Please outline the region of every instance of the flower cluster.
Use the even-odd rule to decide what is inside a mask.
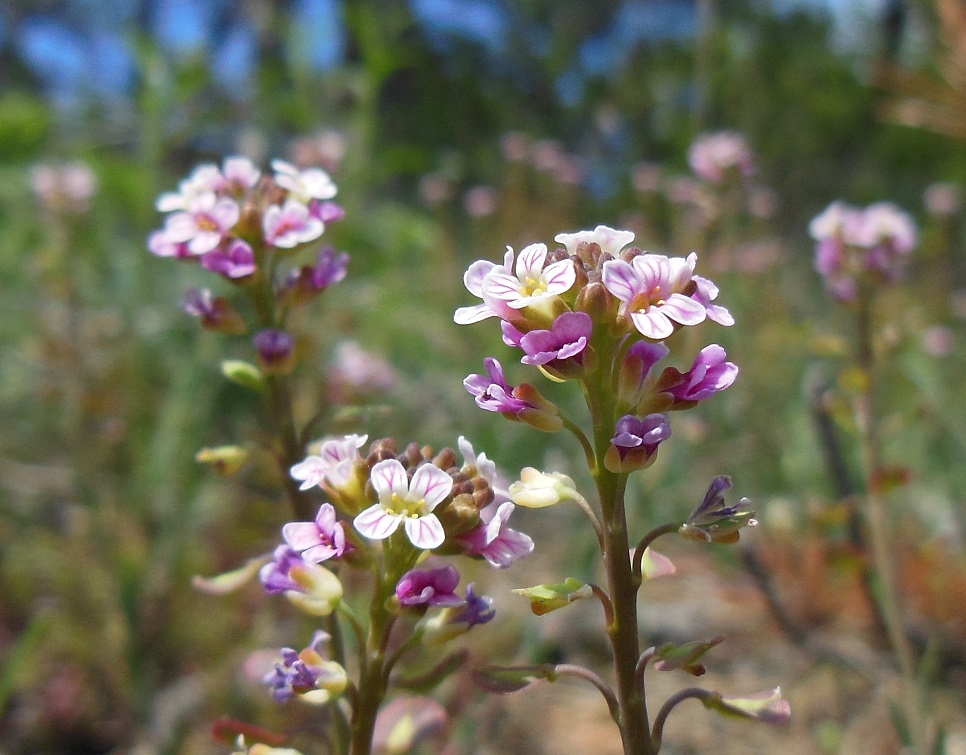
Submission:
[[[854,299],[862,286],[895,282],[902,277],[908,257],[917,244],[917,229],[911,218],[893,204],[885,202],[875,203],[864,208],[857,208],[841,202],[834,202],[810,222],[809,231],[816,243],[815,267],[834,296],[845,301]]]
[[[31,187],[45,209],[54,212],[63,212],[76,215],[86,212],[90,207],[90,203],[97,190],[98,184],[97,177],[88,165],[76,161],[61,165],[36,164],[32,166],[30,172]]]
[[[327,248],[321,250],[314,265],[296,267],[282,280],[274,280],[278,260],[320,240],[327,224],[343,218],[343,210],[331,201],[338,189],[326,172],[317,168],[301,170],[282,160],[272,161],[272,174],[266,175],[245,157],[229,157],[222,165],[202,164],[180,183],[177,191],[161,194],[156,208],[167,215],[162,228],[151,233],[146,245],[154,255],[195,262],[231,282],[254,290],[260,281],[267,280],[272,297],[283,307],[308,301],[344,277],[349,256]],[[214,299],[208,290],[191,293],[186,311],[201,318],[204,327],[239,332],[237,314],[224,299]]]
[[[521,363],[534,366],[553,380],[587,380],[605,373],[617,387],[617,407],[612,444],[606,463],[612,471],[631,471],[652,464],[659,444],[671,434],[664,411],[688,408],[733,384],[738,368],[727,360],[724,348],[714,344],[702,349],[687,373],[669,366],[658,374],[653,367],[670,352],[663,342],[681,328],[710,320],[725,326],[735,322],[726,308],[714,303],[719,291],[712,281],[695,274],[697,256],[669,257],[628,247],[635,235],[600,225],[592,231],[559,234],[554,238],[561,246],[551,252],[543,243],[530,244],[516,257],[509,247],[502,264],[480,261],[473,263],[464,276],[465,287],[483,303],[458,309],[453,317],[458,324],[470,324],[495,316],[501,320],[504,342],[523,351]],[[510,385],[499,360],[486,358],[486,375],[470,375],[463,383],[481,408],[553,433],[565,426],[559,410],[530,384]]]
[[[731,172],[746,177],[753,174],[756,169],[754,154],[741,134],[731,131],[724,131],[699,136],[688,150],[688,161],[695,174],[702,179],[714,183],[723,183]]]
[[[458,439],[464,460],[460,466],[452,449],[445,449],[435,456],[429,448],[411,444],[400,454],[392,438],[374,442],[365,456],[360,452],[368,437],[351,435],[322,442],[317,451],[291,469],[292,477],[302,482],[302,490],[320,486],[336,505],[325,503],[313,523],[291,523],[282,528],[287,544],[309,561],[317,562],[343,556],[351,546],[352,535],[338,518],[336,508],[345,516],[352,517],[354,532],[371,541],[385,540],[401,528],[410,544],[419,549],[452,552],[482,558],[501,568],[531,551],[534,543],[525,535],[505,526],[513,508],[504,491],[494,490],[497,480],[495,465],[482,454],[477,456],[468,440]]]

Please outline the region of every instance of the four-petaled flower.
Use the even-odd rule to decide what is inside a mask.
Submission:
[[[511,310],[520,310],[526,307],[544,304],[550,299],[567,292],[576,282],[576,272],[571,259],[560,260],[544,267],[548,251],[544,243],[535,243],[524,248],[518,256],[513,274],[509,272],[510,264],[494,267],[482,280],[482,293],[485,302],[493,301],[505,303]],[[512,261],[512,250],[508,249],[508,261]]]
[[[692,284],[692,275],[697,256],[693,253],[686,258],[641,253],[629,263],[620,259],[609,260],[603,265],[602,280],[607,290],[622,302],[621,314],[630,317],[635,328],[644,336],[656,340],[664,339],[674,332],[675,325],[697,325],[707,318],[707,307],[684,291]]]
[[[525,364],[555,368],[568,375],[582,366],[584,354],[592,334],[593,324],[591,317],[583,312],[565,312],[555,319],[549,330],[533,330],[524,334],[519,332],[511,323],[503,323],[505,340],[510,340],[524,350],[525,356],[520,360]]]
[[[290,522],[282,527],[283,538],[294,551],[299,552],[304,560],[311,563],[317,563],[340,556],[348,549],[343,526],[337,519],[334,507],[328,503],[323,503],[313,522]]]
[[[283,206],[275,205],[270,206],[264,213],[263,224],[265,242],[278,248],[291,249],[300,244],[312,241],[321,236],[324,230],[324,225],[322,221],[310,215],[308,207],[295,199],[289,198]]]
[[[304,490],[317,486],[322,487],[324,482],[336,488],[341,487],[349,481],[353,474],[355,462],[362,459],[358,449],[366,443],[368,436],[352,434],[336,439],[330,439],[322,442],[318,455],[311,455],[290,469],[290,473],[293,478],[302,482],[299,489]]]
[[[477,405],[488,411],[515,414],[532,407],[528,402],[513,396],[515,388],[507,383],[502,366],[499,361],[494,358],[489,357],[484,360],[484,365],[487,371],[487,376],[475,374],[468,376],[464,381],[464,387],[475,397]]]
[[[355,517],[354,524],[361,534],[370,539],[379,540],[387,538],[402,524],[409,539],[416,548],[430,550],[441,545],[445,539],[445,531],[433,510],[448,497],[452,489],[453,481],[449,474],[430,463],[425,463],[418,467],[410,481],[403,465],[395,459],[387,459],[374,464],[370,474],[370,479],[379,501]]]
[[[236,201],[226,197],[219,198],[214,192],[204,192],[193,198],[184,211],[176,212],[168,217],[163,231],[164,237],[170,244],[186,243],[189,251],[194,255],[202,255],[215,249],[239,220],[240,210]]]
[[[240,239],[233,239],[223,249],[219,247],[201,256],[200,261],[203,267],[213,272],[221,274],[230,279],[236,279],[252,275],[257,268],[253,251],[249,244]]]

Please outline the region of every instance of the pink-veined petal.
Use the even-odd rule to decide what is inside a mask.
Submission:
[[[484,279],[494,268],[499,267],[494,263],[487,260],[478,260],[470,265],[463,277],[464,284],[468,291],[478,297],[482,298],[482,283]]]
[[[375,504],[357,515],[353,522],[356,529],[367,538],[374,540],[381,540],[386,538],[398,528],[400,521],[400,517],[390,515],[380,504]]]
[[[517,277],[503,272],[494,271],[486,277],[483,283],[483,295],[500,301],[513,302],[521,298],[521,282]]]
[[[554,263],[547,267],[543,272],[544,279],[547,287],[546,294],[558,295],[567,292],[574,284],[576,280],[576,273],[573,262],[567,258]]]
[[[659,287],[665,295],[671,293],[670,282],[670,268],[669,259],[663,255],[643,254],[633,258],[632,264],[640,279],[643,291],[651,291]]]
[[[445,532],[438,518],[433,513],[422,517],[405,519],[404,527],[408,537],[414,546],[426,550],[430,550],[440,546],[445,541]]]
[[[454,323],[464,325],[472,324],[497,315],[498,314],[485,303],[478,305],[458,308],[454,314]]]
[[[655,340],[661,340],[671,335],[674,329],[672,323],[668,317],[655,307],[650,307],[646,312],[635,312],[631,313],[631,318],[636,328],[642,335]]]
[[[370,473],[370,478],[374,489],[381,500],[389,497],[394,493],[403,498],[407,498],[409,487],[406,470],[397,459],[386,459],[375,464]]]
[[[615,259],[604,263],[602,274],[602,281],[609,292],[623,302],[630,302],[642,288],[642,284],[639,274],[630,264],[623,260]]]
[[[697,325],[705,320],[707,312],[706,307],[691,298],[679,293],[675,293],[668,297],[664,304],[660,306],[660,310],[674,321],[684,325]]]
[[[303,559],[309,563],[318,563],[335,557],[339,552],[333,545],[325,543],[321,543],[307,549],[301,554]]]
[[[283,526],[282,531],[283,537],[288,545],[295,551],[302,551],[320,543],[319,530],[314,522],[291,522]]]
[[[410,484],[409,493],[410,499],[424,499],[427,505],[427,510],[431,511],[448,496],[452,489],[453,481],[451,476],[431,463],[425,463],[416,470]]]
[[[519,281],[523,281],[528,277],[535,278],[539,278],[542,272],[547,253],[547,246],[542,243],[535,243],[526,247],[521,251],[517,260],[515,272]]]

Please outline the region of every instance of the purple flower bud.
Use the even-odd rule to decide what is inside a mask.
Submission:
[[[258,352],[259,361],[262,368],[267,372],[289,372],[294,365],[293,357],[295,345],[295,338],[285,331],[277,329],[265,329],[256,334],[253,339],[254,345]]]
[[[214,297],[210,289],[190,289],[181,305],[183,310],[191,316],[199,318],[203,328],[233,335],[237,335],[246,332],[245,322],[228,301],[222,297]]]
[[[337,222],[345,217],[345,210],[339,205],[330,201],[313,200],[310,204],[309,209],[310,215],[325,223]]]
[[[349,256],[346,252],[336,253],[332,247],[326,247],[319,252],[316,264],[311,270],[310,278],[312,285],[316,291],[322,291],[344,279],[346,275]]]
[[[737,377],[738,367],[734,363],[726,361],[726,352],[720,345],[712,344],[701,350],[695,360],[691,369],[683,374],[674,368],[667,368],[662,374],[658,382],[658,390],[671,395],[674,400],[673,408],[686,408],[729,387]]]
[[[305,562],[299,554],[287,545],[279,545],[274,552],[272,561],[261,568],[259,578],[268,593],[279,594],[289,591],[303,591],[303,587],[290,576],[290,572],[293,566],[305,565]]]
[[[666,416],[662,414],[651,414],[643,418],[627,415],[618,420],[610,447],[605,455],[605,466],[611,471],[618,473],[633,471],[647,467],[654,461],[659,445],[671,435],[671,429]]]
[[[516,414],[530,407],[528,403],[516,398],[512,395],[515,388],[507,383],[502,366],[499,361],[494,358],[489,357],[483,360],[489,377],[476,374],[468,376],[464,381],[464,385],[469,393],[475,396],[476,402],[480,407],[488,411],[499,412],[507,414]]]
[[[234,239],[224,248],[217,248],[201,256],[200,261],[203,267],[209,270],[220,274],[230,279],[236,279],[252,275],[257,269],[252,248],[245,241],[238,239]]]
[[[465,605],[449,622],[464,624],[470,627],[487,623],[494,617],[496,612],[493,606],[493,599],[487,596],[480,596],[475,594],[472,583],[467,588]]]
[[[527,354],[520,360],[525,364],[543,366],[565,377],[579,377],[583,372],[584,355],[593,330],[593,322],[588,314],[581,312],[566,312],[555,318],[550,330],[537,330],[531,331],[522,336],[519,345]]]
[[[396,587],[396,595],[403,606],[431,606],[450,607],[463,605],[465,601],[454,593],[461,576],[455,568],[448,564],[434,569],[413,569],[403,575]]]

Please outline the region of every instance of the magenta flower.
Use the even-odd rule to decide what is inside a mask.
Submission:
[[[494,501],[479,512],[481,523],[472,529],[457,536],[457,540],[469,556],[479,556],[496,568],[507,568],[516,560],[531,553],[535,545],[529,536],[505,526],[515,507],[511,501],[498,502]]]
[[[300,489],[304,490],[317,486],[321,487],[324,481],[337,488],[344,486],[353,476],[355,463],[362,458],[358,450],[366,443],[368,436],[351,434],[337,439],[331,439],[323,442],[318,455],[311,455],[290,469],[290,474],[294,479],[302,481]]]
[[[437,568],[429,569],[414,569],[405,573],[396,585],[395,594],[403,606],[425,606],[452,607],[464,605],[465,601],[454,592],[461,577],[453,566],[447,564]]]
[[[174,243],[187,243],[189,251],[195,255],[201,255],[211,251],[219,246],[230,230],[239,220],[240,210],[236,202],[226,197],[218,198],[214,192],[206,192],[195,197],[184,211],[174,213],[168,217],[163,232],[167,241]]]
[[[263,218],[264,239],[266,243],[279,248],[290,249],[300,244],[310,242],[320,237],[324,230],[324,225],[321,220],[310,216],[308,207],[295,199],[288,199],[283,206],[271,205],[265,212]]]
[[[329,559],[339,557],[348,549],[343,525],[337,519],[334,507],[328,503],[323,503],[313,522],[291,522],[283,526],[282,533],[285,540],[293,551],[299,552],[304,560],[311,563],[319,563]]]
[[[692,280],[696,285],[696,289],[691,295],[693,299],[705,307],[707,318],[723,326],[730,326],[734,324],[734,318],[726,308],[712,303],[717,298],[719,291],[718,287],[711,281],[701,276],[693,275]]]
[[[618,375],[617,391],[620,402],[627,406],[636,406],[644,397],[646,388],[654,380],[649,380],[651,369],[670,352],[663,342],[637,341],[627,351],[622,362]]]
[[[225,249],[217,248],[201,256],[200,261],[202,266],[209,270],[220,274],[230,279],[236,279],[252,275],[257,269],[252,248],[241,239],[232,239]]]
[[[214,297],[210,289],[190,289],[181,304],[183,310],[191,316],[199,318],[204,328],[235,335],[245,333],[247,328],[244,321],[239,314],[224,297]]]
[[[605,455],[605,466],[611,471],[617,473],[634,471],[650,465],[655,460],[659,444],[671,436],[671,429],[666,416],[662,414],[650,414],[643,418],[627,415],[618,420],[610,446]]]
[[[429,550],[437,547],[445,541],[445,533],[441,523],[432,511],[448,497],[452,489],[453,481],[449,474],[430,463],[425,463],[416,469],[411,481],[407,477],[406,470],[400,462],[394,459],[387,459],[374,464],[370,474],[370,479],[379,501],[356,516],[353,524],[365,537],[375,540],[387,539],[402,523],[409,540],[418,548]]]
[[[477,374],[470,375],[462,382],[468,392],[474,396],[478,406],[488,411],[515,414],[532,407],[530,403],[512,396],[515,388],[507,383],[502,366],[499,361],[489,356],[483,361],[489,377]]]
[[[548,251],[545,244],[535,243],[524,248],[517,259],[513,275],[509,271],[510,265],[506,264],[503,268],[495,267],[485,277],[482,282],[482,291],[484,302],[503,302],[513,310],[519,310],[529,306],[545,305],[552,298],[567,292],[576,283],[576,273],[573,263],[570,259],[560,260],[544,267]]]
[[[630,263],[620,259],[609,260],[603,264],[602,280],[606,288],[622,302],[620,314],[629,316],[637,330],[646,337],[656,340],[664,339],[673,333],[676,325],[697,325],[707,317],[707,309],[702,303],[683,293],[692,282],[692,275],[697,257],[693,252],[687,259],[678,257],[672,258],[654,254],[642,254],[634,257]]]
[[[566,312],[555,318],[550,330],[535,330],[522,335],[519,344],[526,354],[521,361],[525,364],[558,367],[565,366],[558,363],[570,360],[582,365],[582,357],[592,333],[593,323],[589,315],[582,312]]]
[[[720,345],[712,344],[701,350],[695,359],[690,370],[683,374],[674,368],[667,368],[662,374],[658,382],[659,390],[672,396],[676,405],[685,404],[690,405],[695,402],[703,400],[731,386],[738,375],[738,367],[734,363],[726,361],[726,352]]]

